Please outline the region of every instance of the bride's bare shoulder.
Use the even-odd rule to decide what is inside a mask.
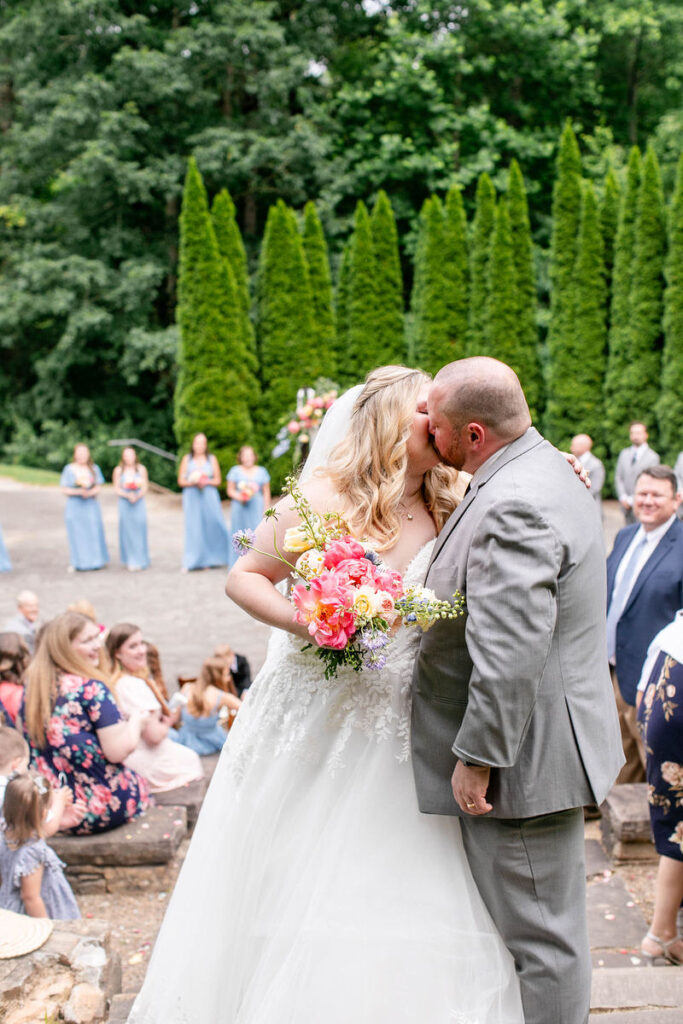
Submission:
[[[300,486],[302,494],[315,510],[320,513],[341,511],[341,501],[330,480],[322,474],[310,478],[306,483]]]

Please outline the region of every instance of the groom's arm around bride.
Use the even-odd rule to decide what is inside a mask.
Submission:
[[[436,446],[445,461],[474,474],[468,492],[438,537],[426,582],[441,599],[458,590],[467,598],[467,616],[437,623],[422,639],[413,681],[413,762],[420,809],[428,813],[460,815],[469,863],[487,906],[518,966],[526,1024],[583,1024],[589,1018],[590,962],[586,930],[582,805],[602,802],[624,759],[605,654],[605,556],[600,524],[589,492],[578,482],[562,456],[532,428],[522,390],[512,370],[495,360],[477,357],[451,364],[436,375],[427,407]]]

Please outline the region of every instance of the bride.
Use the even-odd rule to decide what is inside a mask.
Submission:
[[[258,619],[274,626],[264,666],[252,686],[224,748],[154,950],[145,982],[128,1024],[522,1024],[523,1016],[514,964],[495,929],[474,884],[463,849],[458,818],[422,815],[417,808],[409,753],[410,679],[419,633],[402,628],[389,648],[384,669],[357,673],[345,668],[328,681],[314,652],[300,650],[310,639],[305,627],[294,623],[291,603],[275,588],[288,570],[272,558],[251,551],[231,570],[226,587],[229,596]],[[431,443],[424,403],[429,382],[425,373],[400,367],[383,367],[337,402],[325,419],[304,472],[302,490],[317,512],[339,511],[356,537],[369,540],[388,566],[403,573],[407,583],[422,583],[435,536],[456,505],[456,472],[441,465]],[[264,520],[257,532],[256,548],[273,551],[274,529],[281,550],[285,529],[298,523],[290,498],[278,504],[278,520]]]

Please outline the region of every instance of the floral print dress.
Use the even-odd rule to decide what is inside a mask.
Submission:
[[[146,780],[123,765],[107,761],[97,736],[97,730],[116,724],[122,716],[110,691],[101,681],[64,674],[59,679],[57,696],[52,714],[47,725],[45,747],[39,748],[33,745],[24,726],[25,736],[30,747],[32,764],[55,785],[69,785],[76,799],[85,800],[88,812],[82,822],[70,831],[75,834],[89,834],[106,831],[123,824],[143,812],[149,805],[149,788]]]
[[[638,712],[639,723],[646,751],[648,794],[651,824],[656,848],[659,854],[683,862],[683,665],[661,650],[651,672]]]

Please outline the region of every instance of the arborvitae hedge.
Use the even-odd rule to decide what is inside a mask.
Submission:
[[[495,212],[496,196],[489,174],[483,173],[477,183],[475,213],[472,228],[470,251],[470,300],[467,351],[468,356],[486,354],[486,326],[488,291],[488,263],[495,222]]]
[[[346,362],[348,347],[349,315],[349,293],[351,266],[351,248],[350,240],[344,245],[340,262],[338,280],[335,295],[336,345],[336,360],[337,372],[336,379],[340,381],[346,380],[343,368]]]
[[[356,208],[353,237],[351,242],[348,302],[347,308],[348,330],[348,342],[347,355],[340,367],[341,384],[354,384],[362,381],[370,370],[378,365],[376,346],[377,302],[376,279],[377,269],[370,220],[365,204],[360,200]]]
[[[510,170],[507,198],[515,275],[515,310],[516,324],[515,333],[516,343],[515,368],[522,383],[533,420],[537,422],[542,409],[543,395],[543,385],[536,320],[537,298],[533,259],[533,250],[526,190],[521,170],[517,161],[512,160]]]
[[[466,217],[461,192],[458,186],[453,186],[446,195],[443,252],[444,295],[446,320],[446,335],[451,351],[450,360],[461,358],[466,355],[469,303],[469,261]]]
[[[444,258],[444,220],[443,209],[438,197],[434,196],[425,201],[421,210],[411,310],[413,339],[412,361],[428,372],[434,374],[444,365],[455,358],[455,349],[448,335],[445,279],[443,270]]]
[[[241,314],[234,277],[228,263],[220,254],[209,211],[205,189],[195,161],[191,159],[188,165],[180,223],[180,239],[177,319],[180,327],[179,371],[174,400],[174,428],[179,446],[184,451],[188,450],[193,435],[200,431],[206,434],[212,451],[217,457],[223,472],[233,463],[239,445],[252,440],[253,430],[248,408],[248,394],[242,370],[246,355],[242,341]]]
[[[663,345],[662,316],[663,312],[664,266],[666,251],[666,225],[660,171],[654,150],[649,148],[643,163],[643,173],[637,208],[630,311],[631,326],[627,364],[622,377],[622,386],[628,401],[632,419],[641,419],[650,426],[651,442],[655,448],[657,441],[654,411],[660,391],[661,353]]]
[[[393,209],[385,192],[380,189],[370,218],[375,261],[375,282],[376,308],[375,329],[376,333],[375,356],[377,365],[401,364],[405,359],[404,318],[403,313],[404,306],[403,285],[396,225]]]
[[[629,158],[625,189],[621,198],[617,234],[615,240],[607,363],[605,382],[605,425],[610,462],[614,462],[619,452],[628,442],[628,425],[634,417],[630,404],[630,397],[621,385],[628,362],[630,348],[631,314],[630,310],[637,207],[642,170],[641,154],[637,147],[632,147]]]
[[[308,270],[313,306],[313,340],[318,352],[322,376],[334,379],[337,369],[337,342],[334,318],[332,285],[327,245],[315,204],[309,201],[304,208],[303,244]]]
[[[659,428],[660,452],[663,461],[673,466],[683,447],[683,154],[678,163],[675,189],[668,220],[668,252],[665,273],[667,283],[664,298],[664,325],[665,339],[660,390],[656,408]]]
[[[604,247],[605,281],[607,292],[608,322],[610,306],[615,244],[618,227],[620,200],[620,188],[614,170],[610,167],[605,178],[602,200],[600,207],[600,221]]]
[[[564,402],[561,397],[566,369],[565,351],[573,344],[572,310],[573,298],[573,275],[576,258],[581,200],[581,160],[577,142],[571,124],[567,122],[561,138],[557,164],[557,175],[553,191],[552,215],[553,219],[550,259],[551,305],[550,322],[547,340],[548,357],[547,400],[545,412],[545,431],[550,440],[557,444],[566,433]]]
[[[507,202],[504,197],[499,200],[495,213],[495,226],[489,253],[484,353],[509,364],[519,374],[519,366],[515,365],[518,353],[517,348],[516,300],[515,291],[515,272],[512,249],[512,240]]]

